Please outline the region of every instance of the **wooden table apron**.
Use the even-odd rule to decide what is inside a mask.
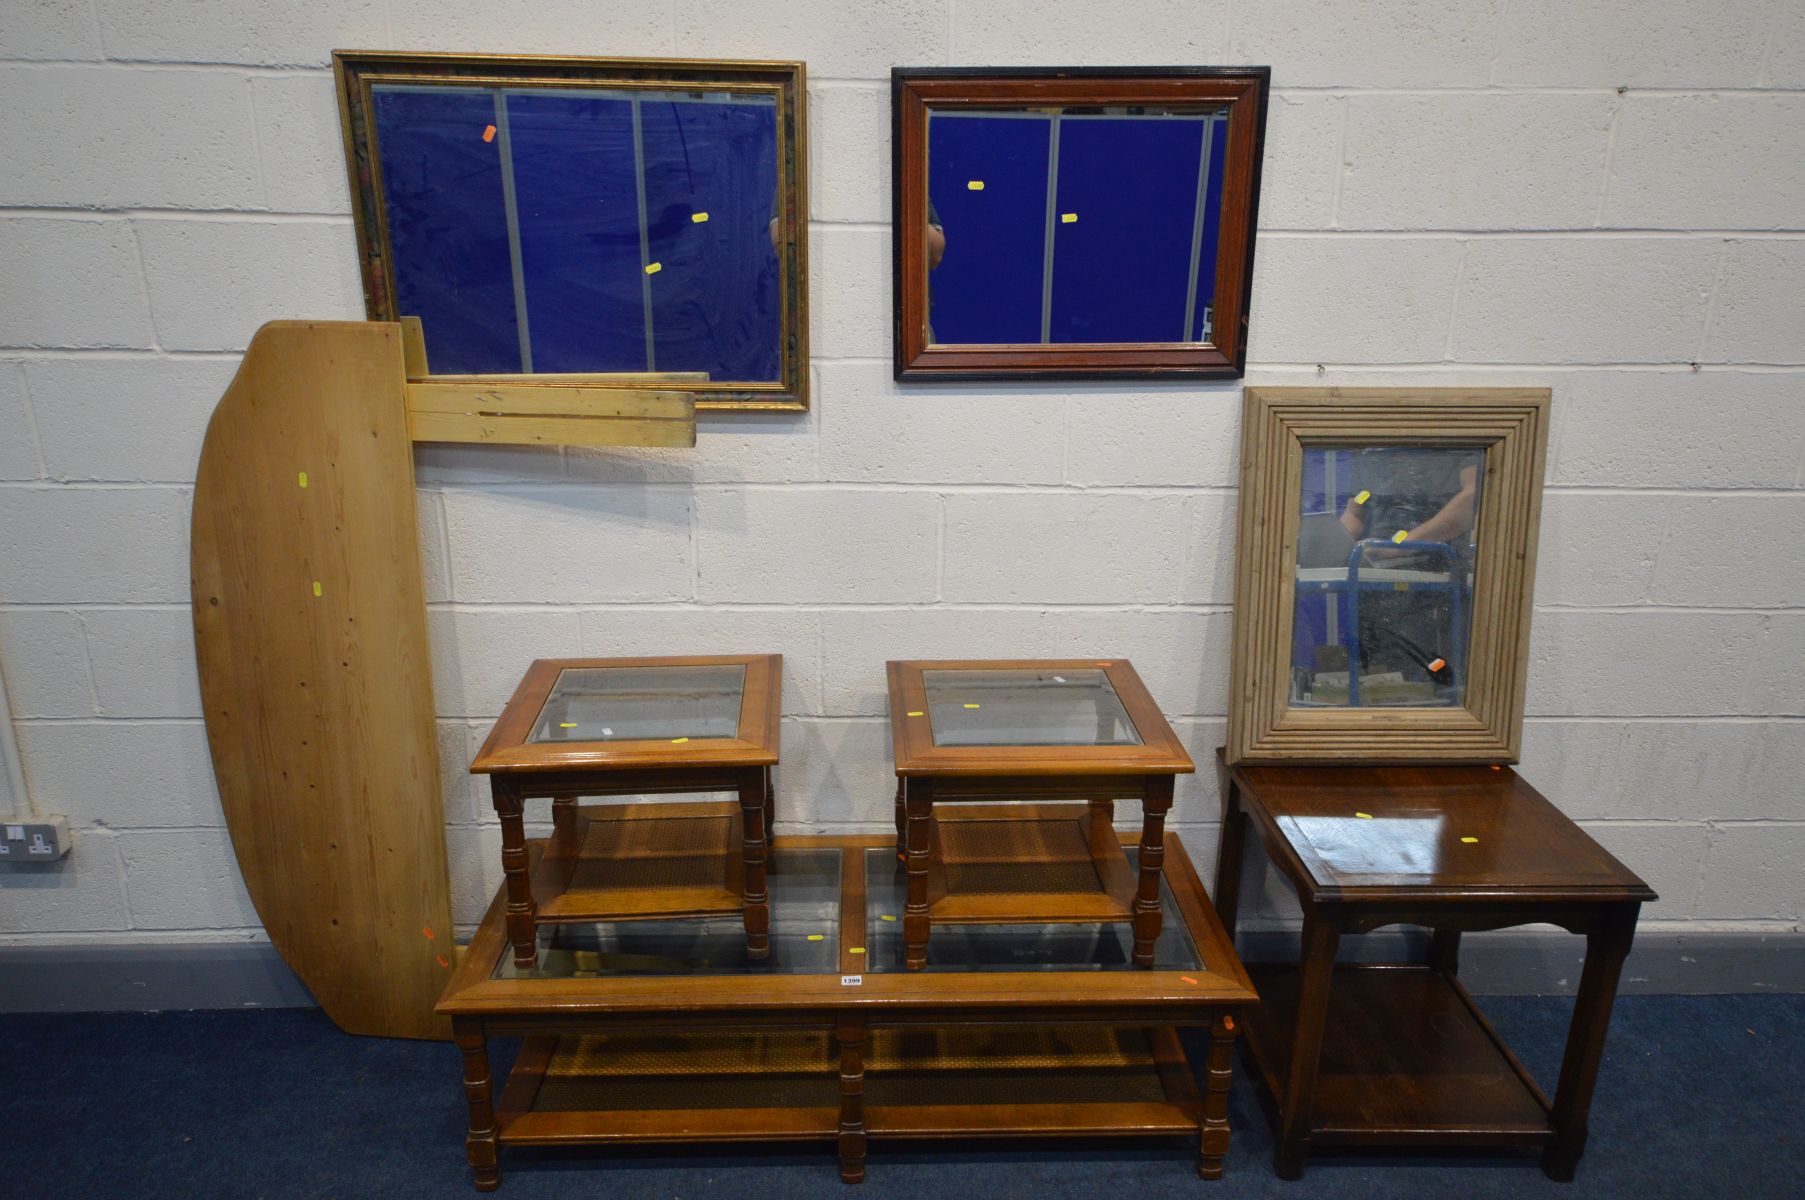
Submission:
[[[479,1191],[499,1186],[498,1148],[502,1143],[573,1144],[633,1141],[835,1140],[844,1181],[863,1179],[866,1141],[873,1133],[864,1102],[864,1054],[869,1031],[885,1027],[1010,1026],[1138,1026],[1167,1037],[1178,1026],[1210,1029],[1204,1091],[1193,1107],[1200,1175],[1219,1179],[1229,1140],[1227,1115],[1234,1047],[1247,1009],[1259,1001],[1176,835],[1167,834],[1162,848],[1168,885],[1204,967],[1195,970],[953,973],[867,972],[863,959],[848,952],[865,930],[864,853],[887,844],[859,837],[780,837],[774,849],[832,847],[843,850],[839,964],[845,975],[862,974],[856,987],[831,974],[621,977],[614,979],[523,980],[492,977],[496,964],[509,950],[507,889],[497,895],[436,1011],[450,1017],[463,1058],[469,1120],[466,1148]],[[533,1137],[510,1136],[538,1084],[514,1079],[497,1099],[486,1051],[489,1036],[587,1035],[638,1029],[657,1031],[830,1029],[839,1049],[839,1110],[828,1125],[772,1119],[766,1129],[672,1135],[653,1115],[639,1124],[599,1132],[574,1113],[562,1127],[541,1115]],[[980,1132],[1052,1133],[1045,1127]],[[1084,1132],[1138,1132],[1128,1125]],[[525,848],[533,860],[543,851],[542,841]]]
[[[1439,885],[1324,886],[1237,768],[1223,767],[1223,819],[1214,881],[1216,909],[1229,938],[1234,937],[1246,841],[1250,826],[1267,854],[1299,897],[1304,911],[1295,1016],[1282,1074],[1262,1058],[1257,1039],[1250,1035],[1248,1050],[1265,1081],[1276,1127],[1275,1168],[1282,1178],[1297,1179],[1311,1144],[1541,1144],[1543,1171],[1555,1180],[1571,1180],[1585,1145],[1587,1118],[1621,968],[1630,948],[1640,905],[1655,894],[1613,859],[1622,883],[1589,887],[1511,886],[1503,882]],[[1547,1116],[1541,1127],[1471,1128],[1453,1125],[1404,1129],[1312,1126],[1313,1102],[1328,1020],[1339,938],[1397,924],[1422,925],[1433,931],[1424,968],[1445,980]],[[1555,1096],[1550,1100],[1491,1027],[1456,978],[1460,933],[1531,924],[1550,923],[1586,938],[1586,954]],[[1545,806],[1548,802],[1511,772],[1499,778]],[[1394,970],[1394,965],[1343,966],[1339,972]],[[1343,768],[1289,768],[1333,772]]]

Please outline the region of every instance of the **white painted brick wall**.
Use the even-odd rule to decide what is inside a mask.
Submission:
[[[93,358],[40,358],[24,364],[47,478],[60,481],[137,482],[193,482],[208,420],[237,367],[232,359]]]
[[[9,167],[0,178],[0,203],[10,206],[137,207],[196,209],[263,208],[248,78],[220,71],[136,70],[112,66],[33,65],[0,67],[0,93],[8,96],[11,119],[0,124],[0,157]]]
[[[17,60],[67,60],[96,59],[100,57],[99,33],[90,0],[35,0],[31,3],[10,4],[0,9],[0,44],[7,58]]]
[[[322,320],[362,319],[363,311],[351,221],[207,219],[146,219],[133,222],[140,243],[159,345],[168,350],[242,351],[259,325],[299,313]],[[196,287],[197,276],[213,280],[212,287]]]
[[[0,345],[25,348],[44,347],[75,349],[151,346],[151,332],[146,294],[138,266],[138,253],[129,223],[123,220],[28,216],[0,215],[0,261],[6,265],[0,276]]]
[[[1504,8],[1493,81],[1507,86],[1596,87],[1603,85],[1682,88],[1743,87],[1754,85],[1776,8],[1786,8],[1757,0],[1706,8],[1684,0],[1511,0]]]
[[[1606,223],[1627,228],[1704,228],[1783,229],[1796,226],[1805,205],[1805,97],[1794,95],[1683,95],[1631,96],[1622,101],[1601,217]]]
[[[40,478],[42,474],[31,411],[26,397],[24,365],[16,362],[0,363],[0,480],[28,480]]]
[[[510,0],[34,0],[0,12],[0,524],[0,651],[37,804],[72,816],[78,844],[65,865],[0,874],[0,938],[240,938],[257,927],[224,838],[200,723],[186,605],[189,484],[207,417],[256,325],[275,317],[356,318],[362,311],[328,56],[335,46],[804,59],[810,69],[814,413],[705,416],[695,453],[433,446],[416,452],[442,777],[457,921],[475,922],[500,881],[496,825],[468,761],[532,657],[774,649],[786,655],[780,811],[789,830],[887,830],[892,793],[882,668],[887,657],[1121,654],[1134,660],[1202,769],[1179,784],[1173,819],[1202,863],[1214,854],[1218,797],[1212,755],[1223,736],[1240,387],[1231,384],[898,386],[890,378],[890,65],[1262,61],[1274,67],[1248,380],[1268,384],[1546,385],[1556,394],[1522,771],[1663,892],[1648,920],[1770,930],[1805,921],[1805,271],[1805,8],[1788,0],[1374,0],[1172,0],[1104,7],[1075,0],[670,0],[615,4]],[[1260,913],[1295,910],[1269,878]]]
[[[1731,240],[1725,247],[1722,277],[1719,284],[1712,326],[1701,359],[1712,362],[1750,362],[1805,365],[1805,306],[1798,303],[1798,281],[1805,276],[1805,240],[1757,241]]]
[[[1562,229],[1589,226],[1597,210],[1597,182],[1605,157],[1616,100],[1614,95],[1530,93],[1507,95],[1476,93],[1453,96],[1368,94],[1348,98],[1344,172],[1341,184],[1339,224],[1348,229]]]

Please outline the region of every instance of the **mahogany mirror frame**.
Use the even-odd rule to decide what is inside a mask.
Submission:
[[[897,380],[979,381],[993,379],[1100,380],[1182,378],[1240,378],[1244,372],[1258,199],[1270,78],[1270,67],[1169,66],[1165,67],[957,68],[892,68],[894,371]],[[925,222],[903,216],[927,211],[927,110],[1152,104],[1204,104],[1226,108],[1228,122],[1214,294],[1213,342],[930,344],[928,340],[928,258]]]
[[[1249,388],[1244,393],[1227,753],[1229,763],[1515,763],[1520,753],[1533,589],[1551,395],[1543,388]],[[1305,450],[1376,445],[1481,447],[1485,453],[1466,661],[1468,674],[1462,707],[1317,707],[1291,704],[1290,672]]]

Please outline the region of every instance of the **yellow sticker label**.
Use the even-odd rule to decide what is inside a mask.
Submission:
[[[824,940],[824,935],[820,934],[807,935],[807,940],[813,942]]]
[[[298,484],[300,488],[304,489],[308,487],[308,474],[304,471],[298,472]]]
[[[1354,815],[1358,818],[1365,819],[1373,819],[1371,814],[1361,811],[1356,811]]]
[[[708,222],[709,218],[709,213],[705,211],[693,213],[690,218],[693,223],[699,224]]]
[[[1470,836],[1464,836],[1460,839],[1462,843],[1471,844],[1476,844],[1480,840],[1476,837]]]
[[[559,726],[561,728],[567,729],[576,728],[578,723],[572,722],[561,722]]]
[[[1398,582],[1394,584],[1394,591],[1399,592],[1405,592],[1409,590],[1409,584],[1405,582]]]
[[[649,263],[645,268],[645,274],[652,275],[662,271],[662,265],[658,262]]]
[[[852,947],[848,949],[848,954],[861,955],[866,953],[865,947]]]
[[[1078,217],[1077,213],[1063,213],[1061,216],[1062,223],[1067,224],[1077,223]]]
[[[1354,503],[1363,505],[1369,500],[1371,495],[1370,491],[1363,490],[1354,497]]]
[[[962,707],[969,710],[974,710],[978,709],[982,706],[977,703],[966,703]]]
[[[316,598],[323,596],[323,591],[321,583],[316,580],[312,582],[312,590],[313,594]]]
[[[687,737],[680,737],[678,738],[671,739],[672,744],[678,744],[687,743],[690,739]]]
[[[890,914],[880,914],[880,920],[888,922],[894,922],[898,919],[894,915]]]
[[[909,711],[906,715],[910,717],[920,717],[926,715],[921,711]]]
[[[970,180],[967,184],[968,191],[983,191],[985,188],[985,182],[981,180]]]
[[[1392,536],[1391,541],[1394,543],[1400,544],[1408,539],[1408,531],[1404,530],[1399,530]]]

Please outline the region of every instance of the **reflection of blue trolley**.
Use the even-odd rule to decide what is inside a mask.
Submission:
[[[1450,543],[1407,540],[1397,544],[1387,539],[1365,539],[1355,544],[1347,558],[1345,575],[1339,578],[1314,580],[1298,578],[1296,589],[1332,595],[1345,592],[1348,600],[1348,619],[1339,639],[1348,653],[1348,705],[1360,705],[1360,595],[1366,591],[1414,591],[1445,592],[1449,598],[1451,630],[1445,659],[1449,685],[1458,698],[1463,667],[1462,556]],[[1441,555],[1446,563],[1446,573],[1382,568],[1388,579],[1361,578],[1362,560],[1370,548]],[[1422,579],[1397,579],[1400,574],[1421,575]]]

